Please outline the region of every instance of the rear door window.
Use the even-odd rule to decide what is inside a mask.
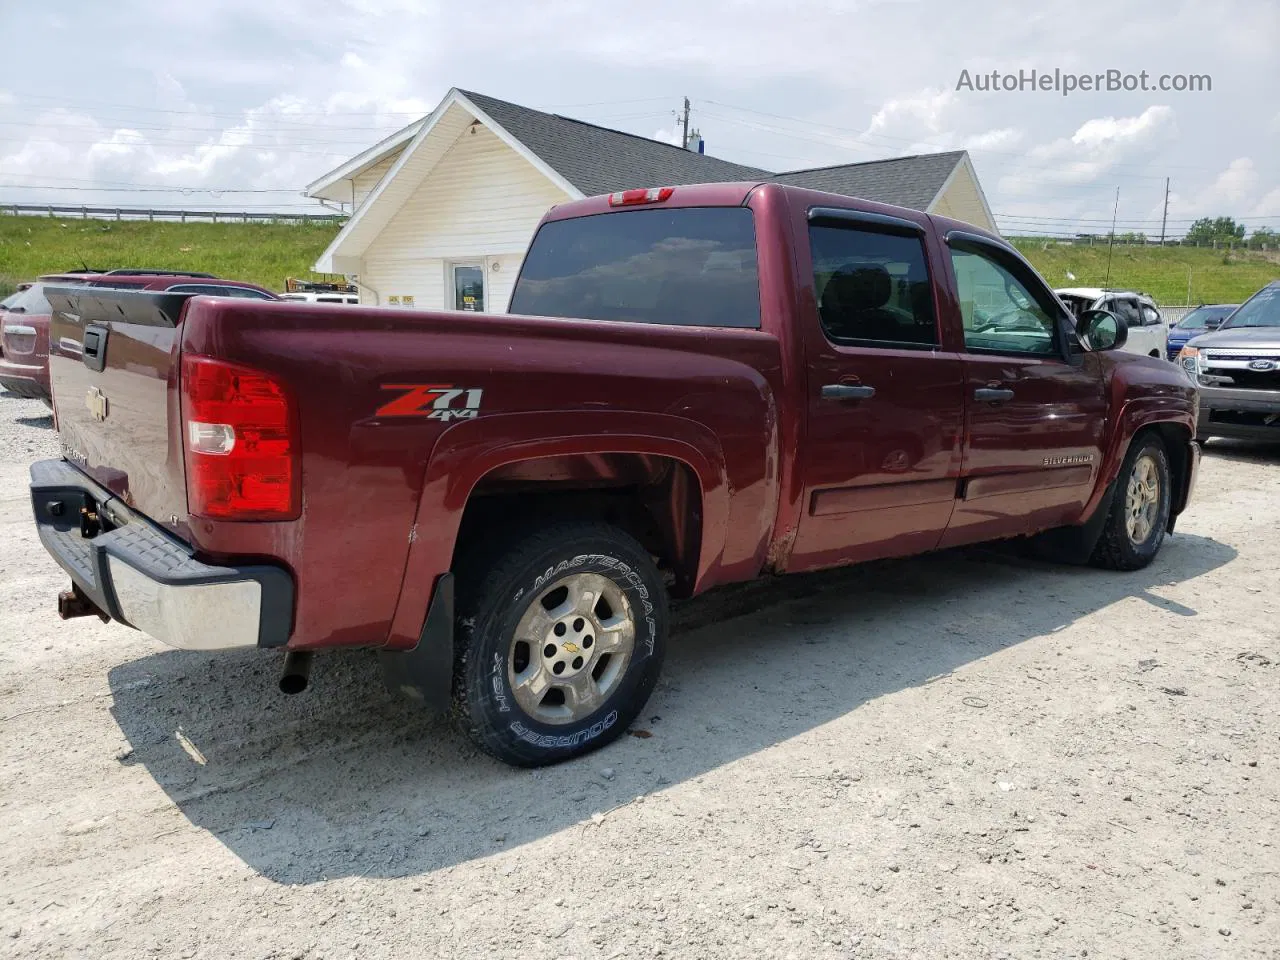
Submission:
[[[711,327],[759,328],[760,304],[754,225],[751,210],[741,207],[632,210],[545,223],[538,231],[526,257],[508,309],[512,314]]]
[[[815,289],[820,322],[827,339],[837,343],[889,346],[932,347],[939,343],[932,290],[921,236],[884,231],[852,224],[845,226],[811,225],[809,230]]]

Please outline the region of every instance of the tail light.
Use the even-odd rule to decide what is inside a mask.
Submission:
[[[209,357],[184,356],[182,362],[182,400],[188,507],[192,516],[237,520],[282,520],[296,518],[300,511],[300,479],[298,429],[289,392],[280,381],[264,373]]]
[[[674,187],[661,187],[663,188],[634,189],[611,193],[609,197],[610,206],[632,205],[663,202],[670,198],[674,192]]]

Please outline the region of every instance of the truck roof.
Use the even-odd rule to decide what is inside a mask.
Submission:
[[[1003,238],[972,224],[912,209],[854,197],[769,181],[744,181],[738,182],[681,185],[665,188],[672,191],[668,199],[650,204],[638,205],[633,209],[675,208],[701,206],[739,206],[745,204],[750,196],[758,191],[803,197],[812,207],[823,204],[919,221],[925,218],[931,219],[945,229],[962,230],[1003,242]],[[611,193],[563,203],[554,207],[546,214],[545,220],[550,221],[593,215],[627,208],[610,204]]]

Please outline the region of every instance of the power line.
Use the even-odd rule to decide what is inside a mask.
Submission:
[[[1080,218],[1006,214],[995,211],[995,216],[1005,219],[1030,220],[1035,221],[1083,223],[1112,223],[1111,218]],[[1243,216],[1231,218],[1237,221],[1244,220],[1267,220],[1280,219],[1280,215],[1270,215]],[[1161,222],[1161,218],[1144,219],[1128,218],[1121,224],[1149,224]],[[1192,223],[1201,218],[1171,218],[1166,222],[1177,223],[1181,222]]]
[[[45,94],[17,93],[15,99],[61,102],[74,105],[65,109],[75,109],[89,107],[102,107],[133,112],[158,113],[172,115],[243,119],[247,111],[233,112],[206,110],[197,105],[179,109],[154,107],[137,104],[128,104],[83,100],[79,98]],[[384,110],[376,107],[366,110],[344,111],[303,111],[287,113],[283,117],[313,118],[374,116],[420,118],[429,114],[432,108],[410,111],[398,111]],[[597,106],[614,106],[672,100],[673,96],[662,96],[577,103],[544,105],[544,109],[564,109]]]
[[[894,137],[889,135],[856,130],[855,129],[779,115],[709,99],[705,99],[701,102],[713,104],[733,110],[750,113],[800,125],[807,129],[811,129],[816,126],[855,135],[855,139],[870,137],[904,143],[939,147],[943,151],[966,149],[970,152],[998,156],[1005,156],[1019,160],[1026,159],[1024,154],[977,147],[966,148],[950,144],[940,144],[913,138]],[[1161,164],[1166,167],[1176,169],[1213,170],[1217,168],[1203,166]],[[1139,166],[1135,164],[1115,164],[1114,166]]]
[[[795,140],[800,140],[852,149],[855,144],[859,147],[877,152],[884,149],[884,145],[866,142],[861,136],[837,137],[828,136],[823,139],[805,136],[792,130],[725,116],[704,110],[700,111],[701,115],[724,122]],[[1149,180],[1159,180],[1163,177],[1152,174],[1123,173],[1112,168],[1108,166],[1108,176],[1128,179]],[[1049,165],[1024,168],[1034,171],[1049,172],[1057,168]],[[1030,176],[1024,173],[1022,178],[1031,181],[1043,181],[1051,178]],[[953,146],[943,152],[958,151],[965,148]],[[984,153],[981,148],[969,148],[970,153]],[[899,158],[876,156],[872,160]],[[822,131],[811,131],[819,137],[823,136]],[[1011,163],[1011,161],[996,160],[992,163]],[[921,141],[905,141],[913,144]],[[1096,186],[1091,184],[1083,186]]]
[[[141,193],[226,194],[288,194],[296,196],[302,192],[296,188],[227,188],[205,187],[152,187],[148,186],[126,187],[56,186],[48,186],[29,184],[0,184],[0,189],[34,190],[107,193]]]

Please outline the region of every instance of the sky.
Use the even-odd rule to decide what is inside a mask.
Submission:
[[[430,109],[454,86],[658,139],[677,138],[676,112],[687,95],[708,154],[776,171],[967,148],[1004,233],[1103,232],[1116,212],[1118,229],[1158,235],[1169,177],[1168,233],[1176,237],[1196,217],[1225,215],[1280,231],[1280,4],[1274,0],[1086,0],[1034,3],[915,0],[648,0],[644,4],[615,0],[204,0],[195,4],[162,0],[0,0],[0,37],[6,38],[0,75],[0,203],[57,203],[304,212],[317,206],[301,195],[304,185]],[[1210,90],[979,90],[992,72],[1029,77],[1046,74],[1147,74],[1153,88],[1162,76],[1209,75]]]

